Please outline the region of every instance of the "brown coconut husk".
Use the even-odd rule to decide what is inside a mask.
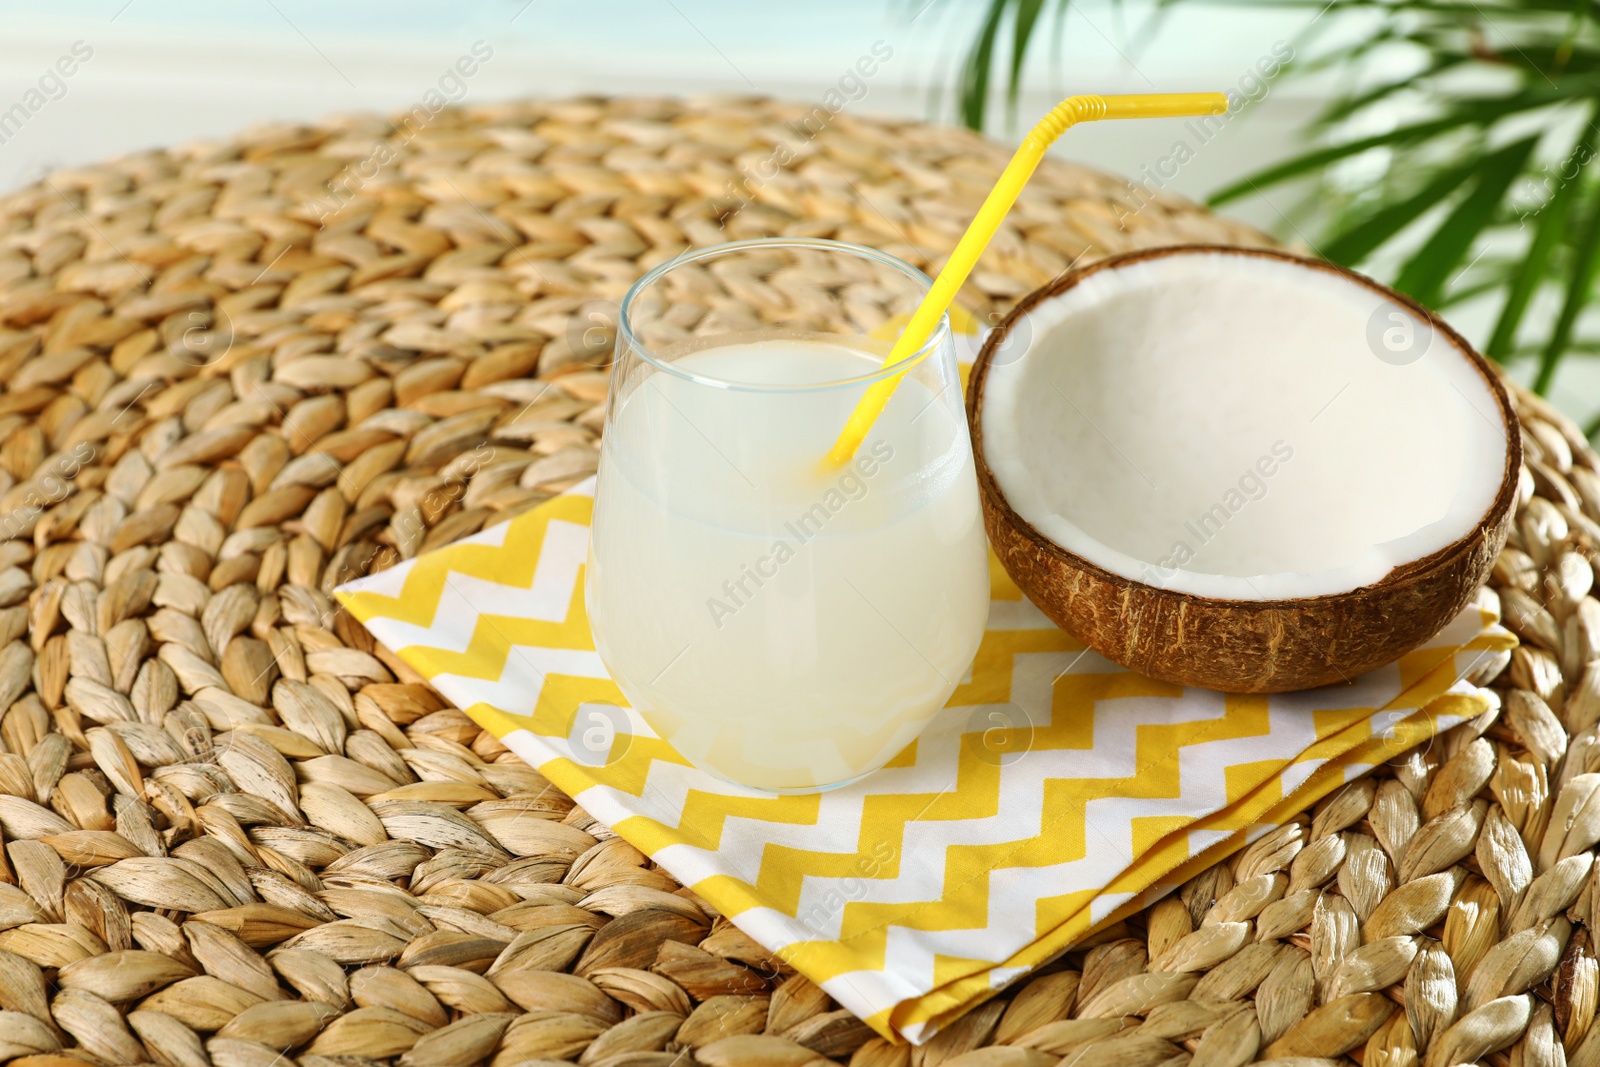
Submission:
[[[1278,251],[1206,244],[1140,250],[1111,257],[1059,278],[1025,296],[986,340],[970,376],[967,404],[987,530],[997,556],[1017,584],[1050,619],[1112,661],[1159,680],[1222,691],[1256,693],[1298,690],[1344,681],[1391,662],[1435,635],[1466,605],[1489,574],[1510,530],[1522,460],[1520,435],[1510,434],[1500,488],[1490,509],[1468,534],[1437,552],[1393,569],[1377,582],[1336,594],[1308,598],[1242,601],[1206,597],[1157,587],[1107,570],[1049,540],[1014,511],[985,459],[982,420],[985,382],[995,354],[1019,319],[1097,273],[1164,256],[1204,254],[1246,255],[1285,261],[1354,281],[1417,315],[1480,374],[1493,396],[1506,426],[1516,426],[1516,416],[1500,377],[1461,335],[1420,304],[1362,275],[1324,262]]]

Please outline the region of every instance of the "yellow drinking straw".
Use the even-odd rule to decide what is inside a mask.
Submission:
[[[1226,113],[1228,106],[1226,95],[1214,92],[1107,96],[1084,95],[1071,97],[1058,104],[1024,139],[887,357],[884,365],[893,365],[920,349],[927,341],[1048,148],[1068,128],[1079,123],[1107,119],[1179,117]],[[822,463],[824,470],[836,470],[850,460],[911,364],[900,372],[870,385]]]

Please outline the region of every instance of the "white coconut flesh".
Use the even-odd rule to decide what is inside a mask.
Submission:
[[[993,360],[984,387],[981,428],[985,458],[1006,501],[1036,532],[1095,565],[1134,581],[1201,596],[1235,600],[1280,600],[1335,594],[1377,582],[1397,566],[1426,557],[1469,534],[1489,511],[1504,476],[1508,432],[1494,396],[1467,354],[1422,319],[1364,286],[1330,272],[1279,260],[1222,253],[1171,254],[1097,272],[1028,313]]]

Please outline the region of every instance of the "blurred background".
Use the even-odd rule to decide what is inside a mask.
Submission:
[[[475,41],[493,52],[454,98],[461,102],[579,94],[758,94],[817,102],[876,44],[892,54],[846,106],[855,110],[972,125],[1012,142],[1061,97],[1080,92],[1228,90],[1242,107],[1210,138],[1157,123],[1087,125],[1061,140],[1058,155],[1205,202],[1303,248],[1372,273],[1434,306],[1524,382],[1536,385],[1591,432],[1600,429],[1600,364],[1587,306],[1600,261],[1600,164],[1593,162],[1600,109],[1600,12],[1562,0],[1487,0],[1458,4],[1427,0],[1270,0],[813,0],[797,6],[716,0],[456,0],[449,4],[364,0],[243,0],[220,6],[181,0],[10,0],[0,12],[0,191],[19,187],[52,170],[139,148],[225,136],[253,122],[309,120],[337,112],[410,108]]]

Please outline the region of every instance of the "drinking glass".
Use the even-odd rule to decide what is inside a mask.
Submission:
[[[602,447],[586,581],[586,606],[600,657],[630,703],[688,762],[724,779],[776,792],[805,792],[844,784],[883,766],[940,710],[972,662],[984,629],[989,601],[987,551],[949,321],[943,322],[923,350],[893,367],[882,365],[902,324],[932,283],[918,269],[879,251],[825,240],[781,238],[738,242],[694,251],[655,268],[635,283],[622,304]],[[820,462],[868,385],[904,371],[904,377],[850,464],[825,471]]]

